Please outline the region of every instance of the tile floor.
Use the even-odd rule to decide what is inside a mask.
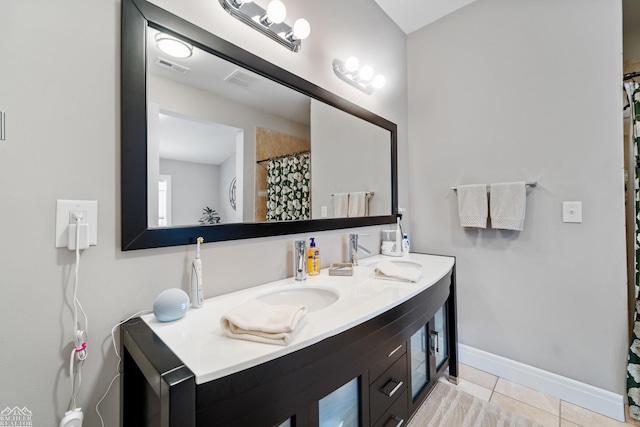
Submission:
[[[615,420],[545,394],[484,372],[466,365],[459,364],[459,383],[457,387],[461,390],[484,400],[489,401],[519,415],[534,421],[546,427],[613,427],[636,426],[640,425],[629,422],[625,423]]]

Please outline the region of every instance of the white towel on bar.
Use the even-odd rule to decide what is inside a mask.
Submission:
[[[347,217],[349,210],[349,193],[335,193],[333,198],[334,204],[334,217],[337,218]]]
[[[220,322],[222,328],[227,337],[280,345],[287,345],[293,338],[297,331],[296,329],[306,312],[306,306],[272,305],[253,299],[232,309],[221,317]]]
[[[460,223],[461,227],[478,228],[485,229],[487,224],[488,210],[488,206],[487,189],[486,184],[473,184],[469,185],[457,185],[458,210]]]
[[[526,206],[526,182],[512,182],[510,183],[499,183],[490,185],[490,205],[491,227],[495,229],[501,229],[521,231],[524,226]]]
[[[362,217],[368,215],[367,208],[367,192],[350,192],[349,195],[349,202],[348,217]]]

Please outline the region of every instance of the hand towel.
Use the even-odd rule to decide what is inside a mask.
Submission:
[[[419,280],[422,273],[419,269],[411,267],[401,267],[389,261],[382,261],[376,265],[374,272],[374,277],[383,279],[400,281],[411,282],[416,282]]]
[[[526,182],[513,182],[507,183],[490,184],[490,205],[491,227],[495,229],[502,229],[519,231],[523,230],[525,217],[526,205]]]
[[[349,195],[349,200],[348,217],[362,217],[368,215],[367,208],[367,192],[350,192]]]
[[[287,345],[294,337],[296,329],[306,312],[306,306],[272,305],[253,299],[231,310],[222,316],[220,320],[221,327],[226,335],[233,338],[280,345]]]
[[[335,193],[333,198],[334,204],[334,217],[337,218],[348,217],[349,201],[349,193]]]
[[[488,206],[487,189],[486,184],[472,184],[470,185],[461,185],[457,186],[458,209],[460,224],[463,227],[468,227],[485,229],[487,224],[488,210]]]

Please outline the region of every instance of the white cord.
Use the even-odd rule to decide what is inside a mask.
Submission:
[[[83,316],[85,325],[84,330],[76,329],[74,336],[74,347],[71,351],[70,360],[71,393],[70,408],[68,409],[74,410],[78,408],[77,401],[82,380],[81,373],[81,369],[84,362],[88,355],[86,344],[88,340],[87,332],[88,328],[88,318],[77,296],[79,280],[80,251],[79,246],[80,226],[81,216],[76,216],[75,250],[76,254],[75,267],[75,273],[73,293],[73,305],[74,327],[79,329],[78,308]],[[78,360],[77,367],[75,365],[76,358]]]
[[[153,310],[142,310],[130,316],[126,319],[114,325],[111,331],[112,342],[115,353],[118,358],[117,367],[117,374],[113,378],[104,394],[101,398],[97,403],[95,408],[101,422],[101,426],[104,427],[104,421],[101,415],[99,410],[99,406],[106,397],[117,378],[118,379],[121,376],[120,367],[122,359],[118,351],[115,335],[115,331],[119,326],[133,318],[143,314],[151,313]]]

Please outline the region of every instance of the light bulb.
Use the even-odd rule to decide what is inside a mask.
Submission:
[[[157,47],[163,52],[168,55],[178,58],[187,58],[192,55],[193,47],[189,44],[180,40],[167,35],[162,33],[158,33],[155,38]]]
[[[310,24],[306,19],[300,18],[295,21],[293,27],[293,38],[301,40],[306,39],[310,33]]]
[[[347,71],[351,72],[355,72],[359,67],[359,61],[355,56],[351,56],[345,61],[344,66]]]
[[[278,24],[281,23],[285,20],[286,16],[286,8],[284,4],[279,0],[272,0],[269,4],[267,8],[267,16],[270,22]]]
[[[372,85],[373,87],[378,89],[382,88],[386,84],[386,80],[384,76],[382,75],[377,75],[373,80]]]
[[[371,66],[363,66],[359,74],[359,78],[364,81],[369,81],[373,76],[374,72]]]

